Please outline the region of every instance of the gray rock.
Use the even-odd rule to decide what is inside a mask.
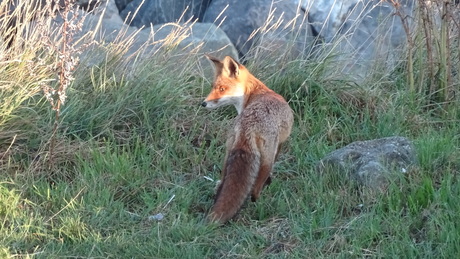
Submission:
[[[400,59],[403,55],[406,44],[406,35],[399,16],[394,15],[395,11],[394,7],[390,3],[373,0],[366,4],[359,2],[352,7],[346,21],[337,33],[344,35],[347,40],[341,40],[339,50],[344,53],[351,54],[352,58],[345,62],[343,73],[352,73],[357,81],[371,73],[375,72],[376,68],[372,66],[377,59],[380,71],[392,71]],[[407,18],[410,23],[411,21],[413,6],[413,0],[401,1],[404,4],[405,13],[409,15]]]
[[[176,49],[180,50],[185,53],[208,53],[217,56],[225,56],[227,55],[237,57],[237,51],[228,37],[222,30],[212,23],[196,23],[186,28],[188,28],[183,36],[176,46]],[[153,27],[155,41],[160,41],[167,38],[173,31],[177,29],[176,25],[158,25]]]
[[[194,24],[167,24],[157,25],[141,30],[136,36],[130,50],[128,52],[129,56],[132,53],[142,49],[141,54],[138,59],[141,60],[146,59],[157,53],[160,49],[175,53],[173,56],[181,60],[184,56],[195,55],[201,57],[205,52],[214,56],[237,56],[237,52],[230,40],[224,32],[211,23],[196,23]]]
[[[118,14],[118,11],[113,0],[108,0],[96,8],[89,13],[83,10],[73,10],[81,20],[84,16],[84,20],[81,29],[77,34],[73,36],[74,40],[78,39],[84,41],[85,45],[89,41],[95,41],[99,44],[103,44],[110,43],[122,40],[121,38],[131,36],[135,34],[137,30],[136,28],[132,28],[124,24],[123,21]],[[62,25],[64,21],[62,16],[58,15],[54,21],[54,26],[58,27]],[[69,14],[69,18],[73,16],[73,14]]]
[[[305,44],[305,40],[309,35],[309,27],[306,22],[306,15],[298,6],[290,0],[282,0],[278,1],[266,0],[249,0],[245,1],[233,0],[213,0],[206,11],[204,16],[203,21],[216,24],[227,34],[242,56],[246,55],[253,46],[257,46],[263,41],[260,36],[265,34],[265,43],[275,42],[274,46],[284,46],[286,42],[292,42],[300,39],[301,50]],[[264,48],[271,48],[269,44],[265,44]]]
[[[119,12],[123,11],[130,2],[132,2],[132,0],[115,0],[115,3],[117,8]]]
[[[209,4],[210,0],[165,0],[145,1],[141,6],[142,0],[134,0],[126,5],[126,7],[120,13],[121,17],[130,25],[138,27],[162,24],[172,22],[185,22],[189,20],[195,21],[197,19],[201,21],[205,10]],[[137,12],[136,17],[132,16]]]
[[[75,0],[75,2],[74,3],[79,6],[83,9],[87,11],[91,11],[101,5],[103,5],[105,4],[107,0]]]
[[[136,60],[144,60],[149,58],[161,48],[167,49],[174,52],[176,56],[191,55],[199,55],[206,53],[217,56],[237,56],[237,51],[229,39],[224,32],[213,24],[205,23],[183,24],[177,23],[173,23],[157,25],[142,30],[126,25],[118,14],[118,10],[114,0],[109,0],[90,13],[86,13],[82,10],[78,10],[80,17],[85,17],[82,30],[72,38],[79,39],[84,39],[81,43],[86,43],[89,41],[95,41],[99,43],[88,49],[82,54],[81,59],[87,66],[97,65],[101,62],[106,62],[103,50],[105,45],[110,44],[116,44],[120,43],[124,46],[129,46],[124,56],[127,60],[133,54],[139,55]],[[62,25],[63,19],[59,16],[54,23],[56,27]]]
[[[334,0],[316,0],[303,2],[303,6],[308,10],[309,18],[315,33],[324,40],[324,45],[334,49],[336,53],[337,66],[340,73],[349,75],[358,82],[362,81],[370,72],[374,72],[377,68],[383,74],[387,71],[392,71],[402,54],[403,48],[406,44],[406,35],[401,22],[400,17],[396,16],[394,7],[386,1],[374,0],[367,1],[353,0],[336,1]],[[415,0],[404,0],[400,2],[409,22],[411,22],[414,10]],[[380,67],[372,66],[377,63]]]
[[[179,24],[154,25],[151,30],[147,28],[141,31],[133,45],[133,49],[135,49],[146,41],[153,43],[144,48],[143,52],[144,54],[140,56],[140,60],[150,57],[151,53],[155,53],[159,48],[174,52],[174,55],[168,55],[179,64],[188,56],[192,60],[198,64],[192,68],[197,73],[207,78],[211,78],[213,74],[212,67],[207,59],[205,59],[203,54],[209,54],[218,57],[231,56],[237,58],[238,52],[226,34],[218,27],[211,23],[196,23],[192,25],[188,24],[181,29]],[[171,42],[171,35],[176,35],[176,40]]]
[[[407,172],[413,167],[417,165],[417,161],[415,149],[411,141],[403,137],[387,137],[387,138],[365,141],[354,142],[325,156],[317,165],[317,170],[322,173],[343,173],[348,174],[351,178],[369,187],[376,188],[384,188],[395,174],[402,174]]]
[[[316,35],[323,38],[327,42],[331,42],[333,38],[337,35],[339,30],[342,26],[343,22],[347,20],[347,16],[352,9],[351,7],[356,4],[359,0],[344,0],[340,1],[322,0],[306,0],[300,1],[302,6],[308,13],[308,17],[312,27]]]
[[[201,73],[207,73],[205,66],[201,65],[204,52],[216,56],[223,56],[228,55],[236,57],[237,51],[225,33],[213,24],[205,23],[184,24],[172,23],[153,26],[142,30],[125,24],[119,15],[114,0],[109,0],[88,14],[83,10],[75,10],[79,17],[85,17],[82,30],[72,37],[80,46],[84,46],[83,51],[79,57],[80,63],[78,68],[83,69],[94,67],[109,62],[117,66],[117,68],[127,72],[128,78],[131,71],[138,71],[140,65],[144,63],[155,55],[160,59],[167,58],[181,62],[185,60],[193,62],[200,62],[200,65],[193,66]],[[52,31],[59,32],[58,28],[64,23],[63,18],[59,16],[54,20]],[[61,36],[58,32],[54,37],[57,43]],[[30,24],[31,28],[38,25]],[[206,60],[206,67],[210,67]]]

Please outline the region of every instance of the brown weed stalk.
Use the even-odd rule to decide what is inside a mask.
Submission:
[[[442,1],[441,22],[441,37],[440,52],[441,60],[440,83],[441,83],[440,88],[442,91],[442,99],[446,107],[449,103],[453,100],[454,92],[452,81],[452,70],[451,55],[452,51],[450,41],[450,28],[452,17],[452,9],[456,6],[453,6],[453,1],[446,0]]]
[[[58,76],[58,83],[56,87],[45,86],[43,89],[45,96],[52,106],[55,113],[54,123],[51,138],[50,136],[49,157],[49,165],[53,165],[53,159],[56,142],[56,135],[59,128],[61,111],[61,107],[64,105],[67,98],[67,89],[73,80],[73,72],[78,62],[78,58],[76,55],[81,52],[73,42],[73,36],[80,31],[85,17],[79,17],[77,12],[74,8],[73,0],[65,0],[62,6],[60,6],[59,12],[63,19],[63,23],[60,29],[60,41],[55,42],[48,36],[48,47],[52,49],[57,55],[58,59],[56,69]],[[58,6],[58,0],[54,0]]]
[[[435,77],[436,73],[434,63],[432,27],[433,29],[434,27],[433,21],[431,17],[431,11],[426,2],[427,1],[419,1],[421,23],[423,27],[423,30],[425,38],[425,43],[427,59],[428,73],[429,77],[428,96],[433,96],[436,90],[435,85]],[[420,87],[419,92],[423,90],[421,85]]]
[[[408,63],[408,73],[409,89],[411,93],[415,93],[415,83],[414,76],[413,59],[414,41],[411,34],[408,19],[409,16],[405,13],[403,8],[402,8],[399,0],[389,0],[390,3],[394,6],[395,10],[395,15],[399,17],[406,35],[406,39],[408,44],[407,51],[408,51],[407,56],[408,60],[407,65]]]

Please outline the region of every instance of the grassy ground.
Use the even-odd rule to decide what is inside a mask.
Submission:
[[[0,121],[0,257],[49,258],[67,257],[78,258],[349,258],[359,257],[432,258],[454,257],[460,253],[460,127],[458,102],[448,108],[430,104],[425,96],[407,92],[404,66],[386,78],[363,85],[355,85],[343,80],[323,78],[311,68],[332,65],[300,60],[290,63],[282,73],[266,75],[256,59],[247,65],[269,86],[284,95],[295,112],[295,125],[290,139],[274,170],[272,184],[264,190],[258,203],[247,203],[236,219],[221,227],[208,226],[202,220],[212,204],[215,184],[210,179],[218,180],[222,163],[227,125],[236,114],[233,107],[211,112],[198,106],[210,89],[209,80],[196,70],[198,57],[192,56],[180,61],[170,53],[159,53],[140,69],[124,72],[109,62],[75,71],[75,79],[67,92],[68,98],[62,110],[54,151],[50,154],[49,149],[54,120],[54,112],[42,94],[39,82],[45,82],[52,75],[38,64],[31,70],[28,62],[42,60],[18,55],[14,63],[2,59]],[[415,142],[420,165],[382,193],[363,188],[340,175],[319,175],[314,166],[326,153],[355,141],[394,135],[406,136]],[[162,220],[153,219],[161,214]]]

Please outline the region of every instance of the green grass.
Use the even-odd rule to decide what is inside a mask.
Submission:
[[[460,253],[460,137],[459,108],[457,100],[447,114],[442,106],[428,105],[427,97],[408,93],[404,68],[397,68],[391,76],[366,85],[320,76],[335,64],[318,60],[298,60],[288,64],[278,73],[265,73],[263,61],[252,60],[248,67],[272,88],[286,97],[295,112],[295,123],[292,134],[275,167],[272,184],[262,192],[260,200],[256,203],[247,202],[237,217],[222,227],[206,225],[203,218],[213,203],[215,183],[204,177],[218,180],[223,159],[225,138],[230,119],[237,115],[232,107],[215,111],[204,110],[199,105],[210,89],[209,81],[198,68],[198,56],[177,57],[173,51],[159,52],[137,69],[124,70],[118,53],[109,51],[107,61],[91,68],[81,67],[75,71],[75,78],[68,90],[68,98],[62,110],[54,154],[50,161],[49,145],[55,113],[40,91],[40,84],[54,75],[42,65],[34,67],[35,77],[31,75],[26,61],[9,64],[0,75],[0,81],[5,83],[0,90],[0,98],[10,101],[9,105],[0,104],[0,258],[7,258],[266,258],[454,258]],[[414,140],[420,166],[390,185],[386,192],[376,192],[360,186],[341,175],[321,175],[315,169],[316,163],[327,153],[355,141],[384,137],[400,135]],[[165,217],[160,221],[148,219],[159,212]]]

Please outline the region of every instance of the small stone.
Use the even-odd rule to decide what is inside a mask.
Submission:
[[[159,214],[152,215],[148,217],[148,220],[151,221],[160,221],[164,219],[164,215],[161,213],[157,213]]]

